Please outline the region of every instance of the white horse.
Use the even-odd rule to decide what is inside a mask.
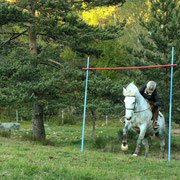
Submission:
[[[123,94],[125,97],[124,101],[126,110],[125,115],[125,126],[123,130],[123,138],[121,148],[124,152],[128,149],[127,140],[127,134],[128,130],[132,128],[133,129],[140,134],[137,140],[137,145],[135,151],[133,155],[136,156],[139,154],[140,149],[142,142],[145,146],[145,156],[147,157],[149,150],[148,137],[154,135],[155,135],[160,139],[160,143],[161,149],[163,153],[163,158],[165,158],[165,139],[166,133],[165,120],[162,114],[160,113],[158,117],[158,122],[159,127],[155,130],[152,125],[152,113],[149,105],[142,95],[140,93],[138,89],[134,84],[133,82],[126,87],[128,88],[123,88]]]

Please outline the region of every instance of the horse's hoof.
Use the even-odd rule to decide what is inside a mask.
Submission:
[[[137,154],[133,154],[133,156],[137,157],[138,155]]]
[[[123,145],[122,143],[121,148],[122,151],[127,151],[128,149],[128,145]]]

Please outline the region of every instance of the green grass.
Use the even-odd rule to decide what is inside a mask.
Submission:
[[[180,173],[179,169],[180,165],[180,153],[178,150],[180,143],[180,136],[172,137],[172,161],[167,163],[167,158],[163,160],[159,158],[159,143],[152,138],[151,145],[150,158],[144,158],[143,153],[143,148],[140,157],[134,157],[131,155],[134,149],[135,142],[130,140],[129,143],[130,150],[126,154],[120,151],[120,139],[118,135],[119,128],[116,123],[106,127],[102,127],[100,122],[97,127],[97,135],[100,139],[95,145],[91,137],[91,126],[87,125],[86,127],[85,136],[84,153],[80,152],[81,144],[81,125],[50,126],[46,127],[47,139],[55,144],[52,145],[42,145],[42,142],[29,140],[23,137],[24,134],[31,135],[32,133],[30,123],[22,123],[20,131],[13,131],[11,138],[0,137],[0,179],[10,180],[13,179],[29,179],[36,180],[43,179],[41,180],[62,179],[68,180],[75,179],[100,179],[104,180],[119,179],[131,179],[135,180],[144,179],[150,180],[159,179],[180,179]],[[97,147],[98,144],[102,144],[102,146]]]

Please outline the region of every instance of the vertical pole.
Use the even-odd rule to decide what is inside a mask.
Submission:
[[[61,111],[62,115],[61,113],[62,119],[62,125],[64,125],[64,110]]]
[[[86,79],[85,92],[84,107],[83,121],[82,134],[82,139],[81,148],[81,152],[83,152],[84,148],[84,137],[85,127],[85,123],[86,109],[87,95],[88,80],[88,70],[87,68],[86,74]],[[89,56],[87,59],[87,67],[88,69],[89,67]]]
[[[172,95],[173,81],[173,66],[171,66],[171,75],[170,90],[170,98],[169,113],[169,134],[168,149],[168,161],[172,160],[171,159],[171,121],[172,107]],[[173,64],[174,58],[174,47],[172,47],[172,51],[171,64]]]
[[[16,122],[19,122],[18,111],[17,109],[16,112]]]
[[[106,126],[108,126],[108,116],[106,114]]]

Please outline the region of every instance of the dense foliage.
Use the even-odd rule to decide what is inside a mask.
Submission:
[[[179,38],[180,14],[179,2],[175,0],[156,1],[152,0],[143,2],[142,0],[135,1],[113,0],[99,0],[91,1],[87,0],[77,1],[61,0],[57,1],[41,0],[36,1],[30,0],[26,0],[8,1],[0,0],[0,100],[0,107],[3,113],[9,114],[9,112],[18,109],[25,120],[33,118],[33,135],[40,137],[45,138],[44,121],[43,116],[47,120],[59,114],[63,110],[74,112],[76,116],[82,114],[84,98],[85,72],[81,68],[86,66],[86,58],[90,55],[90,67],[114,67],[165,64],[170,64],[171,54],[171,46],[175,47],[175,63],[178,64],[180,60]],[[91,115],[95,126],[95,122],[97,118],[107,115],[122,116],[123,112],[122,101],[122,88],[132,81],[135,81],[138,86],[141,86],[149,80],[154,80],[158,83],[158,88],[163,98],[165,106],[162,110],[168,115],[170,68],[142,70],[90,72],[89,79],[87,112]],[[180,84],[177,80],[180,75],[179,69],[177,66],[174,70],[174,89],[173,120],[179,124],[179,109],[180,109],[178,88]]]
[[[95,1],[92,3],[89,1],[68,1],[64,0],[60,1],[45,1],[22,0],[9,3],[1,0],[0,10],[1,24],[1,70],[1,88],[0,92],[1,96],[1,106],[24,106],[26,102],[28,105],[33,104],[33,135],[41,138],[45,138],[45,132],[43,118],[45,110],[52,109],[56,109],[75,106],[80,106],[82,105],[74,102],[83,102],[81,101],[82,94],[79,96],[77,92],[82,92],[82,72],[78,72],[79,68],[83,67],[85,56],[90,55],[99,56],[103,51],[88,44],[90,43],[113,39],[119,37],[121,31],[125,23],[123,23],[118,26],[108,26],[104,28],[96,26],[89,25],[81,19],[78,12],[84,8],[92,8],[96,6],[103,5],[118,4],[124,1],[103,1]],[[74,53],[76,57],[77,63],[74,64],[66,59],[66,52],[67,50]]]
[[[180,36],[179,32],[180,24],[180,6],[176,0],[171,0],[157,1],[151,0],[151,18],[147,21],[141,17],[140,21],[142,26],[146,31],[141,33],[139,36],[139,40],[141,44],[141,48],[139,49],[136,48],[132,53],[135,58],[135,65],[139,66],[140,65],[154,65],[159,64],[163,65],[171,63],[171,55],[172,47],[175,47],[174,64],[178,64],[180,61],[180,53],[179,42]],[[163,109],[166,114],[166,117],[168,117],[170,80],[170,67],[166,68],[163,68],[143,70],[141,74],[142,82],[149,80],[153,80],[157,82],[159,91],[161,92],[164,103],[164,107]],[[179,99],[180,95],[178,90],[179,86],[179,82],[178,81],[180,73],[179,66],[174,69],[174,74],[175,82],[174,80],[173,111],[173,117],[176,122],[179,122],[178,111],[179,103]]]

